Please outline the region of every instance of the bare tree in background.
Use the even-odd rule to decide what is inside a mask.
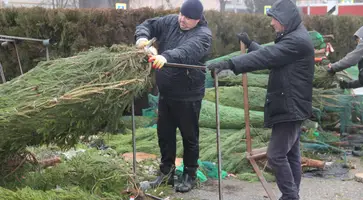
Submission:
[[[82,8],[115,8],[116,3],[125,3],[127,6],[128,9],[130,6],[130,2],[134,0],[76,0],[79,1],[79,7]],[[137,2],[142,2],[142,0],[135,0]]]
[[[53,8],[64,8],[68,7],[75,8],[79,8],[79,0],[43,0],[42,3],[44,5],[49,5]]]
[[[264,13],[264,6],[271,5],[278,0],[244,0],[246,6],[248,11],[251,13]]]
[[[107,0],[110,7],[114,7],[117,2],[117,0]]]
[[[246,7],[249,13],[255,13],[257,9],[256,8],[256,1],[254,0],[244,0]]]
[[[176,7],[173,3],[173,1],[171,0],[163,0],[153,1],[154,3],[154,5],[152,5],[148,2],[144,2],[147,0],[132,0],[132,7],[130,4],[130,9],[131,7],[133,8],[150,7],[162,9],[172,9]]]
[[[219,0],[220,4],[220,12],[224,12],[225,10],[226,0]]]
[[[165,0],[165,1],[167,5],[168,6],[165,8],[170,9],[174,8],[174,7],[170,1],[171,0]]]

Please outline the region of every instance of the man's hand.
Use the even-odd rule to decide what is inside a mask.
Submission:
[[[331,63],[329,63],[328,66],[327,72],[333,75],[335,74],[335,73],[332,67]]]
[[[147,52],[150,58],[150,56],[158,55],[158,52],[156,48],[152,46],[147,49]]]
[[[346,89],[351,88],[349,86],[349,82],[348,82],[344,80],[340,80],[339,83],[340,88],[342,89]]]
[[[153,62],[152,68],[153,67],[155,69],[159,69],[163,67],[166,62],[167,64],[167,61],[165,57],[161,55],[157,55],[149,57],[149,61],[148,59],[149,62]]]
[[[137,40],[136,43],[136,47],[140,49],[144,48],[147,44],[148,46],[149,40],[145,38],[141,38]]]
[[[225,61],[222,61],[214,63],[207,65],[207,68],[212,71],[212,76],[214,79],[214,75],[213,72],[216,72],[217,76],[218,74],[219,73],[224,70],[232,69],[233,67],[231,63],[231,61],[227,61],[229,60]]]
[[[241,32],[243,33],[239,33],[237,36],[240,42],[243,42],[246,46],[248,48],[252,42],[252,39],[251,41],[247,33],[245,32]]]

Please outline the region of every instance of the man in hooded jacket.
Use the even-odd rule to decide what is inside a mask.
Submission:
[[[342,89],[346,89],[363,87],[363,34],[363,26],[362,26],[355,32],[354,36],[353,36],[357,43],[356,47],[353,51],[349,53],[343,58],[337,62],[334,63],[329,65],[328,71],[332,73],[338,72],[348,68],[354,65],[358,64],[359,74],[358,80],[350,81],[346,81],[344,80],[340,81],[340,86]]]
[[[291,0],[278,0],[266,14],[272,18],[271,23],[276,33],[275,45],[263,47],[250,40],[246,32],[238,35],[239,40],[245,44],[248,49],[249,53],[232,58],[226,61],[222,61],[218,63],[210,64],[208,68],[217,73],[223,70],[231,70],[236,74],[244,73],[259,70],[270,69],[268,85],[265,104],[264,119],[265,127],[272,127],[272,133],[267,151],[268,163],[275,173],[277,184],[282,194],[281,200],[295,200],[299,199],[299,190],[301,178],[301,167],[299,143],[300,137],[300,128],[302,121],[310,117],[312,113],[312,84],[314,73],[314,49],[313,44],[308,32],[304,26],[297,7]]]
[[[202,65],[211,48],[212,34],[203,15],[203,4],[198,0],[186,0],[182,5],[179,15],[170,15],[149,19],[136,27],[135,38],[136,36],[136,45],[140,48],[145,47],[151,38],[156,37],[158,42],[158,47],[159,55],[155,55],[150,58],[156,71],[156,82],[160,95],[158,109],[158,118],[157,127],[158,139],[161,155],[160,173],[156,180],[150,183],[153,188],[165,182],[174,186],[174,181],[176,150],[176,129],[179,128],[183,139],[183,148],[184,146],[183,160],[184,168],[181,183],[175,186],[176,191],[181,192],[188,192],[195,186],[196,180],[196,172],[198,167],[199,149],[199,116],[201,107],[201,103],[205,93],[204,80],[205,82],[205,71],[198,69],[187,69],[163,67],[166,63],[175,63],[195,65]]]

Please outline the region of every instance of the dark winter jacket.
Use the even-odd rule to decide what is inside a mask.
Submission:
[[[332,63],[332,69],[334,72],[338,72],[348,68],[354,65],[358,64],[359,74],[359,80],[350,81],[348,84],[348,88],[356,88],[363,87],[363,26],[359,29],[358,29],[354,35],[355,36],[359,38],[362,38],[355,49],[355,50],[349,53],[343,58],[337,62],[336,61],[333,65]]]
[[[175,63],[195,65],[202,65],[211,48],[212,36],[211,32],[204,17],[195,28],[187,31],[184,31],[180,29],[178,21],[178,15],[168,15],[166,16],[149,19],[136,27],[135,39],[144,38],[150,39],[156,36],[158,43],[158,50],[159,54],[165,57],[168,63]],[[205,71],[198,69],[183,69],[164,66],[162,69],[156,71],[156,82],[161,96],[168,99],[191,101],[200,100],[204,97],[205,91],[204,83],[205,81]]]
[[[288,0],[279,0],[273,5],[268,14],[280,22],[285,28],[285,32],[277,34],[274,45],[263,47],[254,42],[249,47],[249,53],[231,59],[234,66],[234,71],[236,74],[265,69],[270,69],[269,79],[265,104],[265,127],[272,127],[274,124],[283,122],[304,120],[312,116],[312,84],[314,73],[314,49],[313,44],[308,32],[301,22],[302,22],[299,12],[295,4]]]

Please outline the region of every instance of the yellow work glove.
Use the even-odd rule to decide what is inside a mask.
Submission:
[[[144,48],[145,46],[149,44],[149,40],[145,38],[141,38],[137,40],[136,43],[136,47],[140,49]]]
[[[159,69],[163,67],[166,62],[167,64],[167,61],[165,57],[161,55],[154,55],[156,56],[152,56],[149,58],[149,62],[153,62],[152,67],[156,69]]]

